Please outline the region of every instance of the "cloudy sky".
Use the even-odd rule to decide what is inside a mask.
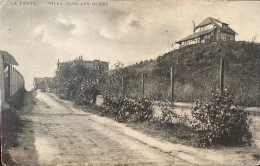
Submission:
[[[82,56],[88,60],[98,59],[108,61],[112,65],[119,60],[128,65],[142,60],[153,59],[162,54],[174,49],[173,43],[178,40],[192,33],[193,19],[197,24],[207,17],[213,17],[218,18],[222,21],[228,23],[238,33],[237,40],[242,40],[251,41],[253,37],[256,37],[256,41],[260,42],[260,2],[247,2],[235,1],[229,2],[208,0],[208,1],[175,0],[123,1],[118,0],[110,1],[100,1],[105,5],[91,5],[93,1],[83,0],[70,0],[70,2],[78,2],[78,5],[66,5],[64,0],[54,2],[63,2],[63,5],[49,5],[47,0],[35,0],[36,6],[28,6],[20,5],[20,0],[7,1],[0,10],[0,50],[5,50],[15,57],[19,64],[16,68],[24,75],[26,82],[26,89],[31,89],[33,85],[33,77],[37,77],[54,76],[57,60],[63,61],[72,60],[78,56]],[[89,2],[89,5],[80,5],[80,2]],[[1,3],[6,0],[0,0]],[[16,1],[18,5],[14,5]]]

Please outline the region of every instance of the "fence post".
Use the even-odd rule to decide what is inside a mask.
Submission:
[[[111,85],[111,77],[109,75],[108,79],[109,78],[108,82],[109,80],[109,85],[108,89],[109,91],[109,95],[111,95],[111,88],[112,90]]]
[[[221,95],[224,95],[224,60],[225,59],[221,58],[220,63],[220,87]]]
[[[173,79],[174,75],[174,70],[172,66],[171,68],[171,103],[174,104],[174,77]]]
[[[16,75],[15,82],[15,90],[16,88],[15,92],[19,91],[18,90],[18,72],[19,71],[15,70]]]
[[[122,95],[124,96],[125,92],[124,94],[124,77],[122,75],[121,80]]]
[[[15,77],[15,69],[16,68],[12,67],[12,82],[11,80],[12,87],[11,85],[12,97],[15,93],[14,85]]]
[[[0,86],[1,92],[0,96],[1,94],[1,98],[0,102],[3,103],[5,100],[5,92],[4,77],[4,57],[2,54],[0,57]]]
[[[144,88],[144,73],[142,73],[142,96],[145,97]]]
[[[257,80],[257,93],[260,94],[260,75],[259,73]]]
[[[8,67],[8,83],[7,88],[8,86],[7,90],[8,88],[8,96],[6,97],[10,98],[11,90],[10,91],[11,87],[10,89],[11,85],[10,87],[11,83],[11,64],[9,64]]]

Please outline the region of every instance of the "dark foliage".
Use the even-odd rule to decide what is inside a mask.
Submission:
[[[82,58],[80,57],[71,62],[67,63],[65,63],[63,67],[58,71],[56,72],[55,81],[55,85],[56,91],[61,98],[63,98],[74,101],[77,104],[90,104],[92,100],[93,101],[94,101],[99,92],[98,93],[98,89],[97,76],[99,76],[94,69],[89,69],[91,68],[86,67]]]
[[[220,145],[224,145],[233,146],[238,145],[251,144],[251,140],[252,136],[251,132],[249,130],[249,125],[250,121],[248,119],[248,113],[243,110],[240,110],[236,108],[232,108],[233,102],[233,98],[227,91],[223,96],[215,94],[213,94],[212,99],[206,102],[200,101],[196,101],[196,105],[193,109],[192,114],[196,121],[194,121],[193,126],[198,132],[200,144],[201,146]]]
[[[134,99],[130,99],[125,97],[113,98],[109,96],[104,96],[104,101],[103,105],[104,109],[102,113],[104,114],[102,115],[109,115],[114,117],[116,121],[123,122],[127,121],[136,122],[142,122],[147,120],[151,120],[153,112],[152,111],[152,103],[148,100],[144,98]]]

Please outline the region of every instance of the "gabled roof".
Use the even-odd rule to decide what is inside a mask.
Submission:
[[[235,31],[228,26],[227,28],[223,28],[221,27],[217,24],[215,24],[216,28],[220,30],[222,32],[230,33],[235,34],[237,34]]]
[[[180,43],[184,41],[196,38],[200,36],[200,35],[204,35],[210,33],[215,29],[213,28],[211,29],[205,30],[200,32],[194,33],[176,42],[176,43]]]
[[[48,82],[51,83],[55,80],[54,79],[53,77],[45,77],[43,78],[39,77],[35,77],[34,79],[34,83],[36,84],[43,83],[41,82],[46,83],[47,83],[47,78],[48,80]]]
[[[5,51],[1,51],[0,49],[0,55],[4,55],[4,63],[7,64],[18,65],[18,64],[14,57],[7,52]]]
[[[38,77],[34,77],[34,82],[35,84],[39,84],[42,80],[43,78]]]
[[[221,27],[221,25],[220,27],[218,23],[223,24],[229,25],[229,24],[222,22],[219,20],[214,18],[208,17],[195,27],[195,29],[199,28],[199,27],[207,25],[212,24],[218,29],[223,32],[231,33],[236,34],[237,34],[236,32],[229,27],[226,29]]]
[[[220,20],[213,18],[209,17],[205,19],[201,22],[201,23],[196,26],[196,28],[200,28],[199,27],[211,24],[215,24],[216,22],[219,23],[223,23],[229,25],[226,23],[220,21]]]

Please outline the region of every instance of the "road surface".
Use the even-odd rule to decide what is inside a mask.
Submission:
[[[148,165],[199,165],[244,165],[248,158],[242,152],[240,157],[235,151],[216,151],[208,149],[204,149],[194,148],[167,142],[147,136],[132,129],[123,124],[118,123],[108,118],[88,113],[73,107],[72,103],[68,101],[62,100],[52,94],[37,92],[36,99],[27,99],[27,105],[24,109],[22,118],[25,123],[24,132],[20,134],[19,139],[21,143],[18,147],[11,150],[11,154],[16,163],[23,165],[51,165],[69,166],[76,165]]]

